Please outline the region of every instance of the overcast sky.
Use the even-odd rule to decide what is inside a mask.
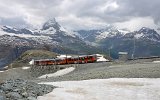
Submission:
[[[32,26],[36,27],[41,25],[47,20],[55,17],[58,22],[63,26],[66,28],[73,29],[87,29],[104,27],[110,24],[114,25],[119,28],[127,28],[131,30],[135,30],[140,28],[144,26],[147,27],[154,28],[156,29],[160,23],[160,0],[0,0],[0,24],[3,25],[11,25],[24,27],[27,26]]]

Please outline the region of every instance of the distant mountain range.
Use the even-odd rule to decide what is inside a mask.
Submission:
[[[102,53],[107,54],[110,50],[111,52],[112,57],[117,58],[117,56],[118,52],[122,51],[130,53],[129,54],[129,58],[133,53],[135,57],[144,56],[160,56],[160,36],[155,30],[148,28],[144,27],[137,31],[131,32],[129,30],[125,29],[117,29],[113,26],[109,25],[105,28],[103,29],[87,30],[71,31],[64,28],[54,19],[51,19],[44,23],[41,28],[37,29],[20,28],[16,28],[9,26],[0,26],[0,66],[5,66],[5,65],[10,63],[26,50],[35,49],[45,49],[59,53],[61,53],[66,54],[64,53],[73,54],[83,54]]]
[[[123,30],[117,29],[112,26],[109,26],[104,29],[96,30],[92,30],[86,31],[88,30],[83,30],[77,31],[84,41],[85,41],[91,44],[92,45],[96,46],[104,52],[107,53],[111,52],[112,57],[117,58],[118,56],[118,52],[123,51],[123,52],[127,52],[129,53],[129,57],[130,59],[132,54],[134,57],[138,57],[155,56],[160,56],[160,34],[155,31],[154,29],[149,29],[151,28],[144,27],[137,31],[131,32],[127,30]]]

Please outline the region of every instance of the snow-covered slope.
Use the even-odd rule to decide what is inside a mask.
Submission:
[[[28,33],[21,31],[19,30],[21,29],[18,29],[6,26],[4,26],[0,28],[0,33],[1,43],[8,43],[10,41],[14,43],[14,45],[19,44],[24,44],[26,47],[25,43],[26,45],[26,43],[22,41],[26,41],[30,42],[33,41],[37,43],[37,44],[41,44],[45,43],[49,44],[54,43],[56,42],[53,42],[51,37],[42,35],[40,34],[33,34],[35,33],[28,30],[30,32]]]
[[[139,31],[131,32],[132,33],[128,33],[123,37],[129,38],[127,37],[131,37],[137,39],[150,40],[153,42],[160,42],[160,34],[159,34],[153,29],[148,28],[146,27],[142,27]]]
[[[109,27],[109,26],[104,29],[94,30],[83,30],[77,31],[84,41],[87,41],[85,42],[94,46],[99,47],[99,49],[100,49],[104,50],[102,51],[108,53],[110,47],[111,49],[112,47],[112,53],[115,53],[110,55],[112,55],[116,57],[114,58],[118,58],[118,52],[123,51],[125,51],[129,53],[129,57],[133,54],[134,40],[135,42],[135,56],[141,57],[145,56],[160,56],[160,51],[159,53],[160,47],[160,35],[156,30],[145,27],[143,27],[139,30],[132,32],[131,32],[126,29],[118,29],[112,26]]]
[[[81,38],[90,42],[99,41],[103,40],[103,39],[115,37],[119,37],[119,38],[130,32],[130,31],[122,29],[117,29],[113,26],[109,25],[107,27],[103,29],[93,30],[83,30],[77,31],[77,32]]]
[[[148,28],[146,27],[142,27],[140,30],[132,32],[126,29],[118,29],[113,26],[108,26],[104,29],[96,30],[81,30],[76,32],[80,35],[77,35],[82,38],[84,40],[88,42],[88,41],[90,42],[94,42],[99,41],[110,38],[129,38],[133,37],[132,38],[140,39],[144,38],[142,39],[148,39],[154,41],[160,41],[160,34],[159,34],[153,29]]]
[[[77,40],[80,38],[75,34],[77,33],[68,30],[64,28],[60,25],[59,24],[55,19],[51,19],[44,23],[44,24],[41,29],[33,30],[24,28],[22,29],[16,28],[9,26],[0,26],[0,38],[2,38],[3,42],[1,43],[5,43],[5,41],[15,41],[15,37],[16,38],[30,42],[34,42],[34,44],[50,44],[57,45],[59,41],[63,41],[64,43],[64,38],[66,39],[67,36],[68,40],[72,40],[74,38],[78,38]],[[18,41],[18,40],[16,41],[17,43]]]
[[[117,36],[122,36],[126,34],[127,33],[129,33],[125,31],[118,29],[120,30],[117,29],[113,26],[109,26],[104,29],[102,29],[96,33],[99,33],[96,35],[96,39],[100,40],[103,39]]]

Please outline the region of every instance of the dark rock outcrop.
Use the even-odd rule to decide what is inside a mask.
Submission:
[[[3,83],[1,83],[0,88],[0,100],[37,100],[35,99],[39,96],[41,96],[48,93],[52,91],[55,87],[50,85],[39,84],[32,82],[20,79],[15,79],[17,80],[9,80]]]

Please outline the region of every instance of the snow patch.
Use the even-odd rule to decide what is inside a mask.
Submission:
[[[160,61],[153,61],[153,63],[160,63]]]
[[[118,29],[119,32],[121,32],[121,34],[126,35],[124,34],[130,33],[130,31],[121,29]]]
[[[97,60],[97,62],[103,62],[110,61],[108,60],[103,57],[99,57]]]
[[[55,34],[56,33],[56,29],[52,28],[54,27],[49,27],[49,29],[41,31],[42,34]]]
[[[30,65],[34,65],[34,59],[32,59],[29,63]]]
[[[74,67],[70,67],[68,68],[63,69],[51,74],[46,74],[42,76],[38,77],[40,78],[53,77],[62,76],[71,72],[76,69]]]
[[[60,30],[66,32],[67,30],[63,27],[61,25]]]
[[[30,67],[22,67],[23,70],[30,69]]]
[[[138,39],[144,35],[143,33],[139,34],[137,34],[134,36],[137,40]]]
[[[106,59],[105,59],[103,55],[97,54],[96,53],[97,58],[97,62],[105,62],[110,60]]]
[[[59,55],[61,56],[57,56],[57,58],[71,58],[73,56],[67,55]]]
[[[64,34],[72,37],[76,37],[76,33],[72,31],[68,30],[61,26],[60,29],[62,31],[66,33]]]
[[[52,82],[40,83],[43,84],[47,84],[55,86],[60,87],[55,89],[50,93],[47,94],[43,96],[40,96],[36,99],[41,100],[159,100],[160,96],[160,79],[154,79],[136,78],[132,78],[128,79],[124,78],[113,78],[111,79],[96,79],[92,80],[76,81],[68,81],[56,82]]]
[[[101,35],[97,35],[96,38],[99,39],[104,39],[109,36],[109,32],[103,32],[101,33],[99,34]]]
[[[25,34],[21,34],[9,33],[6,32],[1,29],[0,30],[0,35],[5,35],[16,36],[26,38],[37,37],[41,37],[44,38],[48,36],[43,36],[35,35]]]

